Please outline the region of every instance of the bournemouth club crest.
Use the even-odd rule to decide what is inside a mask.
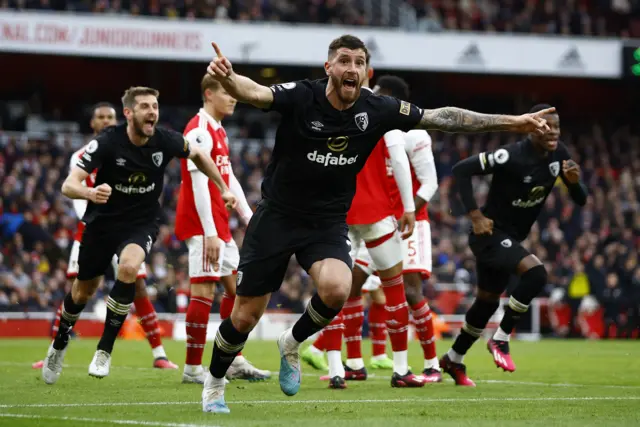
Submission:
[[[559,173],[560,167],[559,162],[557,161],[550,163],[549,166],[550,173],[555,177],[557,177]]]
[[[156,152],[152,154],[152,160],[154,164],[158,167],[159,167],[162,165],[163,159],[163,152]]]
[[[367,129],[369,121],[367,112],[363,112],[355,115],[355,122],[357,126],[360,130],[364,132]]]

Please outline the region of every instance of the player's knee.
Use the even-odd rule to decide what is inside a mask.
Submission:
[[[98,286],[99,282],[99,278],[85,281],[76,280],[73,285],[71,291],[73,301],[78,304],[86,304],[93,296]]]
[[[351,287],[350,281],[341,279],[337,277],[323,281],[322,283],[318,283],[318,293],[324,304],[331,308],[341,308],[350,296]]]
[[[126,260],[122,260],[118,267],[118,280],[125,283],[132,283],[136,281],[138,271],[140,266],[136,265],[132,262]]]
[[[191,296],[194,297],[205,298],[211,300],[213,300],[215,292],[215,283],[211,282],[209,283],[205,283],[191,284],[190,288]]]
[[[423,298],[422,294],[419,290],[414,287],[409,286],[405,286],[405,293],[407,301],[407,303],[411,306],[413,306],[420,302]]]
[[[372,301],[377,304],[381,305],[385,305],[386,303],[386,298],[382,289],[376,289],[370,293]]]
[[[230,317],[233,325],[236,330],[242,333],[248,333],[252,331],[255,327],[259,321],[262,313],[258,311],[249,310],[245,307],[237,310],[235,306]]]

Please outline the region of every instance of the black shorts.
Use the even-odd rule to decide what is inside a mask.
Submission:
[[[104,275],[111,262],[114,254],[118,256],[125,247],[130,244],[135,244],[142,247],[148,257],[158,233],[158,226],[154,223],[133,227],[123,227],[119,225],[108,226],[104,224],[88,224],[84,231],[78,257],[78,264],[79,268],[77,278],[79,280],[90,280],[96,277]]]
[[[476,235],[471,233],[469,237],[469,245],[476,258],[476,265],[478,280],[478,288],[485,291],[497,294],[502,294],[508,286],[511,276],[517,273],[517,268],[521,260],[531,254],[519,242],[503,232],[494,228],[492,235]]]
[[[315,262],[330,258],[342,260],[352,269],[352,261],[349,254],[350,244],[348,237],[348,227],[344,221],[334,222],[315,222],[285,214],[268,207],[268,203],[262,201],[251,219],[246,232],[240,253],[236,294],[243,296],[262,296],[278,290],[284,278],[292,255],[296,256],[298,263],[308,272]]]

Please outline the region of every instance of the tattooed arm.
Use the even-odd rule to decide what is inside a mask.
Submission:
[[[422,117],[417,127],[421,129],[460,133],[466,132],[473,133],[477,132],[500,131],[509,131],[523,133],[529,133],[533,132],[544,133],[548,128],[545,121],[541,116],[554,112],[554,108],[543,110],[537,113],[520,115],[521,116],[484,114],[455,107],[445,107],[443,108],[428,110],[423,110]]]

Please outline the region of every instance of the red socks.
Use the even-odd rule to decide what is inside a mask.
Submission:
[[[230,296],[225,292],[222,297],[220,307],[220,316],[222,320],[226,319],[226,318],[230,317],[234,305],[235,299],[235,295]]]
[[[386,353],[386,312],[384,304],[378,304],[373,302],[370,306],[368,315],[370,334],[372,342],[372,356],[379,356]]]
[[[350,298],[345,304],[342,310],[342,313],[344,325],[344,334],[347,350],[347,359],[361,359],[362,357],[361,347],[362,335],[362,329],[364,318],[364,308],[361,295],[357,297]]]
[[[135,309],[141,325],[146,335],[146,337],[152,349],[162,345],[159,327],[155,310],[151,302],[148,297],[142,297],[134,300]]]
[[[386,306],[387,316],[386,323],[391,343],[393,352],[406,351],[408,347],[408,335],[409,313],[404,290],[404,286],[402,274],[390,278],[382,279],[382,288],[386,298]]]
[[[220,317],[222,321],[230,316],[235,302],[235,295],[230,296],[225,292],[222,297],[220,305]],[[242,352],[239,352],[236,357],[238,356],[242,356]]]
[[[324,351],[326,348],[326,340],[325,336],[324,329],[320,331],[318,336],[312,345],[317,349],[320,350]]]
[[[341,311],[322,331],[322,336],[324,340],[324,346],[326,351],[340,351],[342,347],[342,341],[344,329],[343,318],[343,312]]]
[[[412,313],[415,323],[416,330],[423,350],[425,360],[429,360],[436,357],[436,346],[435,342],[432,315],[430,308],[426,300],[423,300],[411,307]]]
[[[189,365],[201,365],[203,352],[206,342],[206,334],[212,302],[210,299],[199,297],[192,297],[189,303],[186,315],[187,352],[185,364]]]

